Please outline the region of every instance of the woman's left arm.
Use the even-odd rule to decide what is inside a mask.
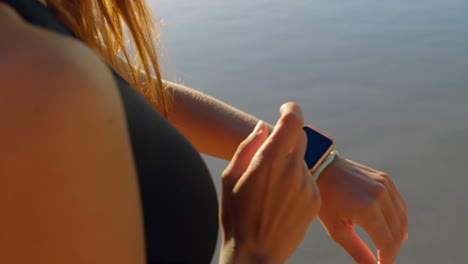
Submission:
[[[179,84],[169,82],[165,82],[169,90],[172,101],[169,105],[168,119],[194,146],[199,152],[219,158],[230,161],[233,155],[241,142],[247,137],[258,122],[259,119],[203,93]],[[268,125],[271,132],[272,126]]]
[[[376,258],[383,264],[393,263],[396,258],[403,240],[407,240],[408,228],[408,216],[405,203],[391,178],[384,173],[338,156],[323,172],[317,182],[322,198],[322,206],[319,213],[319,218],[333,240],[340,244],[357,263],[377,263]],[[231,159],[239,145],[250,133],[258,122],[257,118],[205,94],[182,85],[166,82],[173,99],[168,114],[168,120],[202,153],[227,160]],[[356,224],[362,227],[369,235],[378,251],[377,258],[354,232],[353,228]],[[268,125],[270,132],[273,126]]]
[[[230,161],[237,149],[240,143],[248,136],[259,121],[259,119],[210,96],[186,86],[167,81],[163,81],[163,85],[167,87],[166,94],[169,98],[167,118],[192,144],[199,152],[208,155]],[[131,83],[131,74],[127,70],[129,66],[124,57],[118,57],[120,69],[116,69],[124,79]],[[144,80],[146,76],[144,71],[139,71],[139,79]],[[273,125],[267,124],[270,133],[273,129]]]
[[[387,174],[346,159],[337,156],[333,162],[325,169],[317,182],[322,198],[322,207],[319,213],[319,218],[331,237],[346,250],[357,263],[376,263],[377,258],[381,264],[392,264],[396,258],[403,240],[407,240],[408,222],[406,206],[404,201],[392,180]],[[173,105],[168,115],[168,119],[185,135],[200,152],[220,158],[230,160],[239,144],[248,136],[257,123],[258,119],[214,98],[184,86],[173,83],[167,83],[170,90],[173,95]],[[379,252],[376,257],[354,232],[353,227],[356,223],[368,233]]]

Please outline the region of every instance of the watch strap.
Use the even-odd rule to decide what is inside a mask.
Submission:
[[[321,172],[333,161],[336,155],[339,155],[339,153],[337,150],[333,150],[324,160],[314,173],[312,175],[315,181],[317,181],[319,177]]]

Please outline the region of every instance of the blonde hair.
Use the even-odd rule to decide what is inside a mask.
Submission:
[[[158,50],[160,53],[159,37],[156,27],[157,23],[145,0],[45,0],[48,6],[75,34],[99,54],[119,73],[127,78],[131,85],[141,92],[152,105],[167,117],[168,105],[162,80],[158,55]],[[120,56],[126,60],[126,66],[118,62]],[[145,78],[140,79],[140,71],[142,67],[145,72]],[[152,76],[153,72],[157,78],[155,82]],[[129,57],[135,52],[135,58]],[[126,43],[129,38],[131,43]]]

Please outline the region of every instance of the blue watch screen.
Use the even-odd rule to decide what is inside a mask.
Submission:
[[[313,168],[321,158],[330,148],[333,144],[332,139],[309,127],[305,126],[304,131],[306,132],[308,141],[307,142],[307,147],[305,156],[305,160],[308,166],[309,170]]]

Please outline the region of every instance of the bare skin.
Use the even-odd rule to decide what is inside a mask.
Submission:
[[[404,200],[390,177],[386,174],[350,160],[337,156],[334,160],[322,173],[317,183],[322,197],[322,206],[318,216],[320,220],[332,238],[359,264],[376,263],[389,264],[394,262],[398,254],[402,241],[406,240],[408,235],[408,215]],[[203,153],[230,160],[238,146],[254,127],[258,119],[202,93],[184,86],[174,84],[170,84],[175,99],[173,110],[169,116],[169,120]],[[375,256],[354,232],[353,225],[359,225],[368,233],[378,250]],[[271,125],[268,130],[273,130]],[[203,126],[198,125],[202,122]]]
[[[402,241],[407,239],[408,221],[405,203],[390,177],[384,173],[372,169],[347,159],[337,157],[334,161],[322,174],[317,183],[322,195],[322,206],[319,213],[320,220],[333,239],[338,243],[359,263],[376,263],[378,259],[383,264],[393,262],[397,255]],[[174,111],[170,114],[169,119],[194,145],[201,152],[228,160],[232,158],[238,149],[239,145],[252,131],[258,119],[204,94],[183,86],[171,83],[171,88],[175,94]],[[376,257],[360,240],[354,233],[352,227],[356,224],[362,226],[369,234],[379,251]],[[272,131],[273,127],[269,126],[267,130]],[[200,126],[199,121],[203,121],[204,125]],[[39,0],[44,5],[45,1]]]
[[[308,172],[303,158],[306,150],[307,140],[302,127],[304,123],[301,110],[295,103],[286,103],[281,108],[281,115],[270,136],[266,125],[260,121],[253,131],[240,145],[231,162],[224,172],[222,178],[222,197],[220,218],[223,230],[223,238],[220,259],[220,263],[284,263],[293,253],[301,242],[311,222],[317,214],[320,208],[320,196],[318,188]]]
[[[319,214],[319,218],[331,237],[346,250],[357,263],[393,263],[397,256],[401,245],[408,238],[408,216],[405,202],[389,175],[352,161],[338,156],[322,173],[317,183],[321,192],[324,205]],[[183,85],[167,82],[174,101],[168,116],[169,121],[183,133],[200,152],[230,161],[239,145],[250,133],[259,119],[214,98]],[[359,225],[369,234],[378,250],[376,257],[354,232],[353,225]],[[273,126],[268,125],[268,130],[272,132]]]
[[[0,119],[2,126],[0,133],[0,209],[3,215],[0,226],[0,263],[145,263],[143,222],[135,170],[122,104],[114,80],[106,65],[86,46],[70,39],[25,23],[17,13],[2,3],[0,9],[0,77]]]
[[[0,89],[0,119],[5,127],[0,132],[0,206],[3,216],[0,227],[0,263],[146,263],[142,214],[136,174],[123,107],[111,73],[103,62],[87,47],[78,41],[28,24],[8,6],[0,3],[0,78],[2,82]],[[304,122],[300,108],[294,104],[287,104],[281,108],[282,116],[269,137],[266,125],[262,124],[244,141],[223,177],[225,192],[222,209],[233,221],[224,218],[224,226],[233,231],[223,247],[221,263],[258,263],[259,259],[274,263],[283,263],[300,243],[310,223],[318,213],[320,206],[320,197],[316,183],[311,181],[303,160],[306,144],[305,135],[301,128]],[[261,201],[262,213],[254,211],[250,215],[241,213],[255,201]],[[251,238],[249,231],[257,227],[260,222],[263,232]],[[267,189],[264,184],[275,177],[277,182]],[[279,193],[282,199],[273,194],[267,199],[265,193]],[[279,205],[285,209],[278,212],[275,205]]]

